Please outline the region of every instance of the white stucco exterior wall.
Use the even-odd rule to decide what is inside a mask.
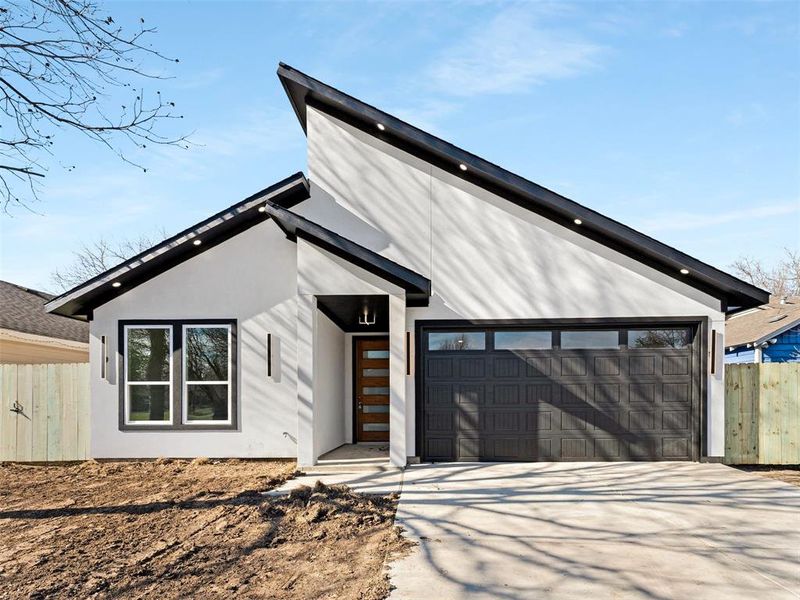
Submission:
[[[345,365],[343,349],[344,341],[344,332],[322,313],[317,309],[315,317],[317,321],[315,332],[317,337],[314,346],[314,402],[318,432],[316,439],[315,455],[319,456],[345,443],[345,412],[344,393]]]
[[[309,106],[307,120],[312,199],[298,208],[304,215],[431,279],[434,291],[429,307],[407,309],[406,329],[413,332],[416,319],[535,319],[665,317],[677,316],[707,319],[721,333],[724,319],[719,300],[583,236],[430,165]],[[705,373],[708,402],[706,441],[710,457],[724,454],[724,391],[719,368],[714,376]],[[413,376],[406,385],[407,454],[415,455]]]
[[[133,289],[95,310],[90,329],[91,377],[91,455],[98,458],[179,457],[296,457],[297,418],[296,301],[296,248],[271,221],[266,221]],[[118,423],[119,396],[117,321],[131,319],[202,319],[206,318],[233,318],[238,320],[238,397],[239,427],[237,431],[120,431]],[[110,360],[107,382],[100,377],[101,338],[106,335]],[[273,334],[273,377],[268,379],[266,368],[266,333]]]

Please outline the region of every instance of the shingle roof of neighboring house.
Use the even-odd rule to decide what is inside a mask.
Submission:
[[[754,307],[768,301],[769,293],[591,209],[479,157],[309,76],[286,64],[279,63],[278,74],[302,127],[306,130],[307,107],[311,106],[446,171],[609,247],[721,300],[725,312]]]
[[[0,280],[0,328],[26,333],[61,339],[83,342],[89,342],[89,326],[87,322],[48,313],[43,305],[54,297],[50,294],[30,289]]]
[[[800,297],[788,297],[782,303],[780,299],[773,297],[769,303],[756,308],[733,316],[726,321],[725,338],[726,347],[733,348],[751,344],[759,344],[777,336],[784,332],[800,324]]]

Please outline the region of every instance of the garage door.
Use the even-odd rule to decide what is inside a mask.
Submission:
[[[577,327],[519,328],[449,326],[445,328],[422,326],[419,337],[422,349],[422,446],[424,459],[434,461],[465,460],[508,461],[567,460],[697,460],[698,452],[697,426],[700,364],[697,325],[653,324],[648,325]]]

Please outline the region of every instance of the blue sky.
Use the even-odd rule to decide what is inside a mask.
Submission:
[[[170,235],[305,166],[305,139],[274,72],[281,60],[462,147],[723,269],[742,254],[775,262],[785,247],[800,248],[800,5],[796,2],[563,3],[435,2],[328,3],[124,2],[105,5],[118,23],[142,18],[159,29],[152,42],[161,51],[180,58],[180,63],[150,65],[173,78],[147,85],[176,102],[195,144],[190,150],[160,149],[136,158],[149,168],[147,174],[125,164],[109,152],[71,134],[60,135],[35,214],[20,210],[1,218],[0,278],[51,291],[50,272],[71,261],[71,251],[101,236],[113,240],[151,234],[162,227]]]

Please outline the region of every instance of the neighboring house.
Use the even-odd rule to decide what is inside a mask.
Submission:
[[[725,362],[730,364],[741,363],[800,362],[800,297],[772,298],[768,304],[730,316],[726,323],[725,338],[726,349]]]
[[[0,280],[0,364],[32,364],[89,362],[89,322],[46,312],[43,304],[53,298],[52,295],[33,290]]]
[[[456,147],[283,64],[277,72],[307,138],[309,180],[298,172],[47,303],[51,313],[86,316],[91,322],[92,455],[96,457],[218,456],[239,457],[296,456],[300,465],[313,465],[322,454],[347,442],[388,442],[390,463],[403,466],[411,456],[427,461],[472,460],[696,460],[724,455],[723,338],[726,312],[763,305],[769,294],[613,220]]]

